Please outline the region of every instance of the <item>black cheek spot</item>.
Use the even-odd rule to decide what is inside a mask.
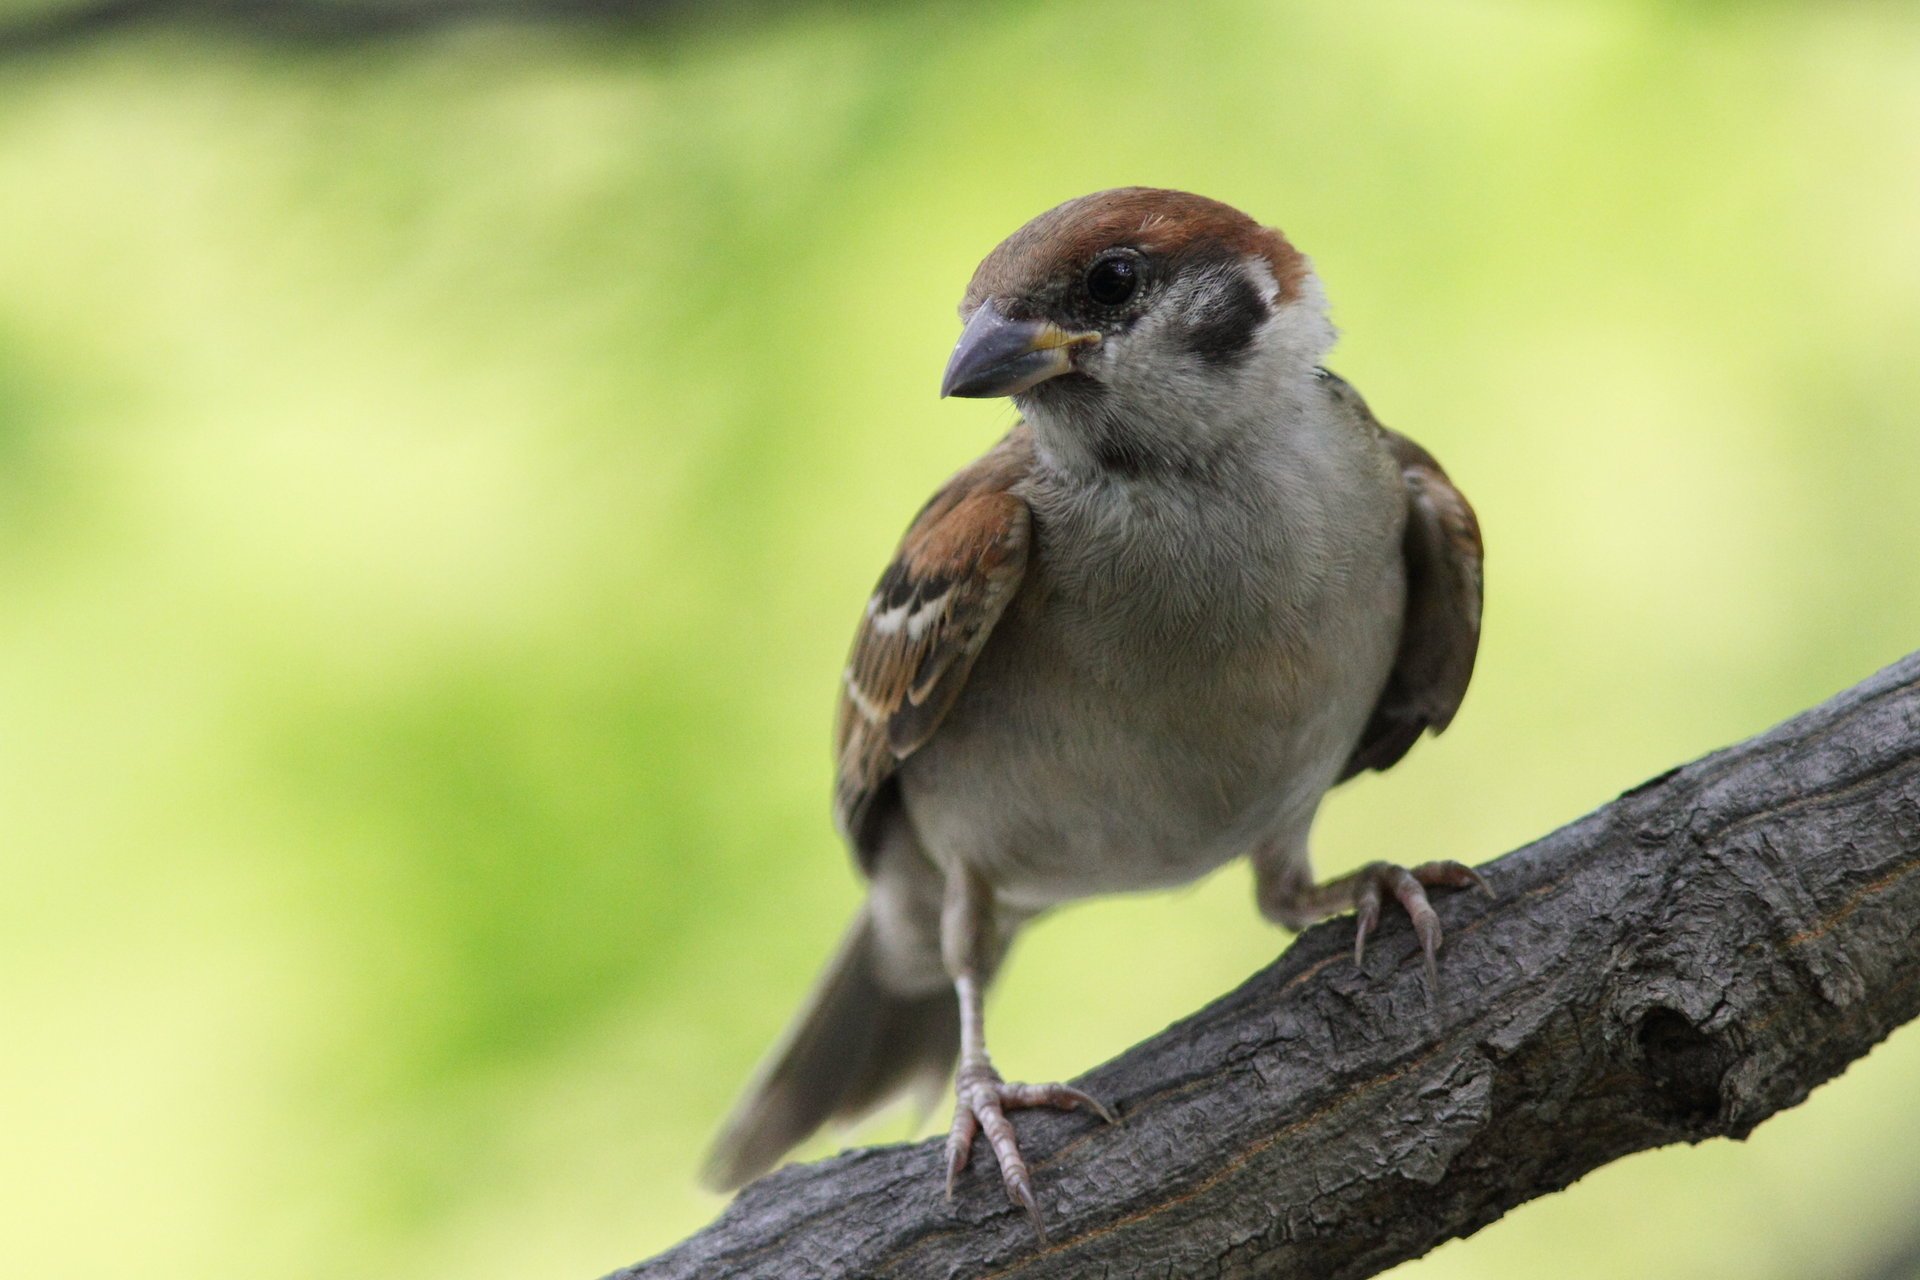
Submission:
[[[1209,364],[1228,365],[1240,362],[1248,353],[1258,328],[1270,315],[1270,308],[1253,283],[1243,274],[1236,271],[1210,297],[1205,308],[1187,334],[1186,341],[1189,350]]]

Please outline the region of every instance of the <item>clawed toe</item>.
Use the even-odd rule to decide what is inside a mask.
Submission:
[[[1354,897],[1356,916],[1354,959],[1357,966],[1364,958],[1366,941],[1378,923],[1385,898],[1389,893],[1407,913],[1421,947],[1430,995],[1437,994],[1439,985],[1437,955],[1443,932],[1427,893],[1427,887],[1480,889],[1491,900],[1495,895],[1483,876],[1473,869],[1455,861],[1432,861],[1409,869],[1382,862],[1372,863],[1356,874]]]
[[[1496,899],[1496,895],[1487,880],[1475,869],[1459,862],[1450,860],[1423,863],[1411,869],[1409,874],[1422,885],[1432,887],[1465,888],[1477,888],[1490,900]]]
[[[1118,1122],[1110,1110],[1090,1095],[1074,1087],[1062,1084],[1015,1084],[1001,1083],[1001,1104],[1009,1109],[1048,1107],[1064,1110],[1088,1110],[1110,1124]]]
[[[1090,1111],[1108,1123],[1115,1123],[1113,1112],[1085,1092],[1063,1084],[1005,1083],[990,1065],[963,1065],[957,1077],[955,1117],[946,1145],[947,1195],[951,1200],[958,1175],[968,1166],[974,1139],[983,1133],[994,1152],[1009,1200],[1026,1214],[1043,1244],[1046,1239],[1045,1227],[1033,1189],[1031,1173],[1020,1150],[1007,1110],[1041,1107]]]

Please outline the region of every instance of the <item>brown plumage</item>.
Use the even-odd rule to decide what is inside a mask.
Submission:
[[[843,678],[836,733],[836,820],[864,869],[870,870],[875,841],[870,818],[873,803],[892,778],[897,762],[927,741],[958,694],[991,629],[1019,588],[1029,544],[1030,510],[1009,489],[1030,470],[1033,454],[1030,432],[1018,426],[998,446],[945,484],[913,522],[865,608]]]
[[[1423,732],[1438,734],[1447,728],[1465,695],[1476,662],[1482,610],[1483,548],[1478,522],[1471,505],[1428,451],[1403,435],[1379,425],[1380,432],[1400,468],[1407,487],[1408,517],[1402,544],[1407,594],[1398,653],[1387,683],[1339,780],[1343,781],[1367,770],[1385,770],[1399,761]],[[1342,379],[1322,369],[1325,380],[1378,427],[1366,405]]]

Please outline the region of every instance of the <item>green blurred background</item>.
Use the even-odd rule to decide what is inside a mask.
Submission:
[[[829,716],[850,624],[895,538],[932,486],[1006,428],[1006,406],[935,399],[966,275],[997,238],[1058,199],[1123,182],[1192,187],[1279,223],[1315,258],[1346,334],[1332,364],[1448,465],[1481,511],[1491,555],[1481,672],[1453,731],[1330,801],[1317,860],[1495,856],[1667,766],[1764,728],[1920,645],[1920,10],[1909,4],[1087,3],[684,10],[665,23],[466,24],[396,39],[256,40],[234,25],[131,27],[0,56],[0,1273],[585,1279],[659,1250],[718,1212],[692,1176],[712,1128],[825,959],[859,891],[827,818]],[[1407,1278],[1865,1276],[1899,1247],[1920,1209],[1920,1031],[1909,1029],[1750,1140],[1633,1157],[1395,1274]],[[1186,892],[1069,908],[1023,941],[993,1007],[996,1058],[1025,1079],[1075,1074],[1233,985],[1282,948],[1236,867]],[[907,1137],[897,1114],[853,1137]]]

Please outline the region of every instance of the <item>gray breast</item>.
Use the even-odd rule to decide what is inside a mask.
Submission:
[[[1240,491],[1130,483],[1125,493],[1041,485],[1031,494],[1036,544],[1028,581],[990,640],[946,724],[902,769],[903,797],[936,859],[977,865],[1006,895],[1038,905],[1089,893],[1183,882],[1239,854],[1273,827],[1306,822],[1359,731],[1391,657],[1400,604],[1397,559],[1381,554],[1385,529],[1337,542],[1333,525],[1353,519],[1327,500],[1358,497],[1349,486],[1283,488],[1256,475]]]

